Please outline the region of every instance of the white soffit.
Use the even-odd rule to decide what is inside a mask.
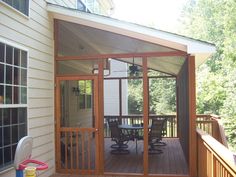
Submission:
[[[160,45],[174,49],[179,50],[186,52],[191,55],[195,56],[196,60],[196,66],[204,62],[207,58],[213,54],[216,50],[214,45],[209,43],[189,38],[175,34],[155,29],[154,29],[139,25],[122,21],[115,19],[103,16],[93,14],[79,11],[75,9],[70,9],[56,5],[48,4],[46,9],[52,14],[53,18],[62,20],[87,26],[115,33],[127,36],[141,40]]]

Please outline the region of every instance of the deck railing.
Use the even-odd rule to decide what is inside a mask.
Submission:
[[[198,163],[198,177],[235,177],[236,175],[236,170],[235,155],[228,149],[211,136],[205,132],[199,129],[197,129],[197,143]]]
[[[143,122],[143,116],[141,115],[136,115],[118,116],[107,115],[105,116],[104,117],[104,137],[110,137],[110,131],[108,123],[109,121],[116,120],[121,124],[133,125],[136,124],[142,124]],[[165,128],[164,126],[164,130],[166,133],[167,134],[163,137],[177,137],[177,125],[176,116],[174,115],[150,115],[149,118],[149,124],[151,124],[151,120],[155,118],[165,118],[167,121]]]
[[[61,128],[59,146],[56,146],[59,150],[57,156],[59,156],[60,161],[58,164],[58,170],[62,173],[76,173],[85,174],[91,173],[91,174],[95,172],[95,134],[96,130],[93,128]]]
[[[198,128],[206,132],[227,147],[226,137],[222,126],[219,117],[214,115],[197,115],[196,124],[197,128]],[[121,124],[129,124],[127,125],[139,124],[143,123],[143,119],[142,115],[131,115],[121,116],[108,115],[104,116],[104,137],[110,137],[110,132],[108,124],[109,121],[113,120],[117,120]],[[164,136],[167,137],[177,137],[177,120],[175,115],[150,115],[150,123],[149,121],[150,125],[153,118],[165,118],[167,119],[167,123],[164,131],[168,133]]]
[[[198,128],[204,131],[209,134],[225,146],[228,147],[226,139],[226,136],[219,116],[213,115],[197,115],[196,125],[197,127]]]

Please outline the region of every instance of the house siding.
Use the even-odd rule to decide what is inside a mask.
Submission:
[[[116,116],[120,115],[120,110],[119,106],[120,106],[119,86],[119,80],[109,80],[109,79],[104,81],[104,114],[105,116],[112,115],[116,115]],[[127,63],[122,62],[114,60],[111,60],[110,64],[111,66],[111,72],[109,76],[107,76],[107,78],[118,77],[127,77],[127,73],[126,71],[128,70],[127,65]],[[128,80],[124,80],[126,79],[122,80],[122,90],[121,88],[122,96],[122,115],[128,115]],[[119,72],[114,72],[117,71]]]
[[[28,135],[32,136],[34,140],[33,143],[33,147],[32,158],[45,162],[49,165],[49,169],[39,173],[39,176],[49,176],[55,172],[55,159],[54,136],[54,55],[53,32],[53,21],[50,17],[46,9],[46,2],[43,0],[30,0],[30,9],[29,18],[28,18],[1,2],[0,3],[0,40],[7,41],[25,48],[28,50],[29,59],[28,68],[28,115],[27,119],[28,125]],[[15,176],[14,169],[11,169],[6,172],[1,172],[0,176],[3,177]],[[69,4],[72,1],[65,1]]]

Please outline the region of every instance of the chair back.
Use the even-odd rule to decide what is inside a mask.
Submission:
[[[119,139],[121,132],[121,131],[118,127],[118,122],[116,121],[109,121],[108,124],[109,124],[109,128],[111,132],[111,138],[114,139]]]
[[[149,136],[150,140],[155,138],[160,139],[161,139],[162,135],[162,133],[164,126],[166,120],[164,119],[153,119],[152,122],[151,129],[149,133]]]

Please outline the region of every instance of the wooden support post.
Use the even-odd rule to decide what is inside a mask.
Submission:
[[[119,124],[122,124],[122,81],[123,80],[119,79]]]
[[[145,56],[142,61],[143,63],[143,113],[144,131],[144,145],[143,162],[143,170],[144,176],[147,176],[148,174],[148,127],[149,119],[148,121],[149,111],[149,105],[148,82],[148,78],[147,59]]]
[[[104,172],[104,131],[103,133],[104,127],[104,80],[103,65],[104,67],[103,61],[104,60],[100,59],[98,65],[98,72],[99,70],[98,77],[98,92],[99,106],[98,104],[99,111],[99,115],[98,119],[99,121],[98,130],[99,130],[98,134],[99,138],[99,143],[97,143],[97,146],[99,147],[95,148],[100,150],[95,153],[100,153],[95,155],[100,158],[98,160],[98,164],[96,164],[98,168],[98,172],[99,174],[103,174]]]
[[[176,129],[177,135],[177,137],[180,138],[179,125],[179,90],[178,81],[179,77],[176,77],[175,81],[176,79],[176,127],[177,131]]]
[[[58,20],[56,19],[54,19],[54,58],[56,62],[58,55],[58,45],[59,43],[58,34],[59,36],[58,32],[59,28],[58,30]]]
[[[61,104],[60,95],[60,83],[59,79],[56,79],[56,85],[57,87],[55,89],[55,116],[56,114],[55,119],[55,130],[56,134],[55,136],[56,140],[55,145],[56,149],[55,147],[56,152],[55,150],[56,164],[56,171],[58,171],[61,167],[61,146],[60,141],[61,137],[59,136],[61,136],[59,132],[60,132],[60,125],[61,113],[60,108]]]
[[[56,170],[57,172],[59,168],[60,170],[61,160],[61,156],[59,155],[57,155],[61,153],[60,138],[60,136],[58,132],[59,132],[60,125],[59,124],[59,119],[61,118],[60,107],[60,101],[59,97],[60,93],[60,85],[59,81],[56,80],[57,66],[56,58],[58,51],[58,22],[55,18],[54,21],[54,63],[55,61],[54,70],[54,82],[56,86],[55,89],[54,95],[55,99],[54,98],[55,110],[54,109],[55,117],[54,119],[55,123],[55,133],[56,131],[55,140],[55,148]]]
[[[187,60],[188,64],[188,90],[189,96],[188,100],[189,114],[189,138],[189,172],[191,177],[196,177],[197,175],[197,149],[196,130],[196,93],[195,74],[195,57],[193,56],[188,56]]]

